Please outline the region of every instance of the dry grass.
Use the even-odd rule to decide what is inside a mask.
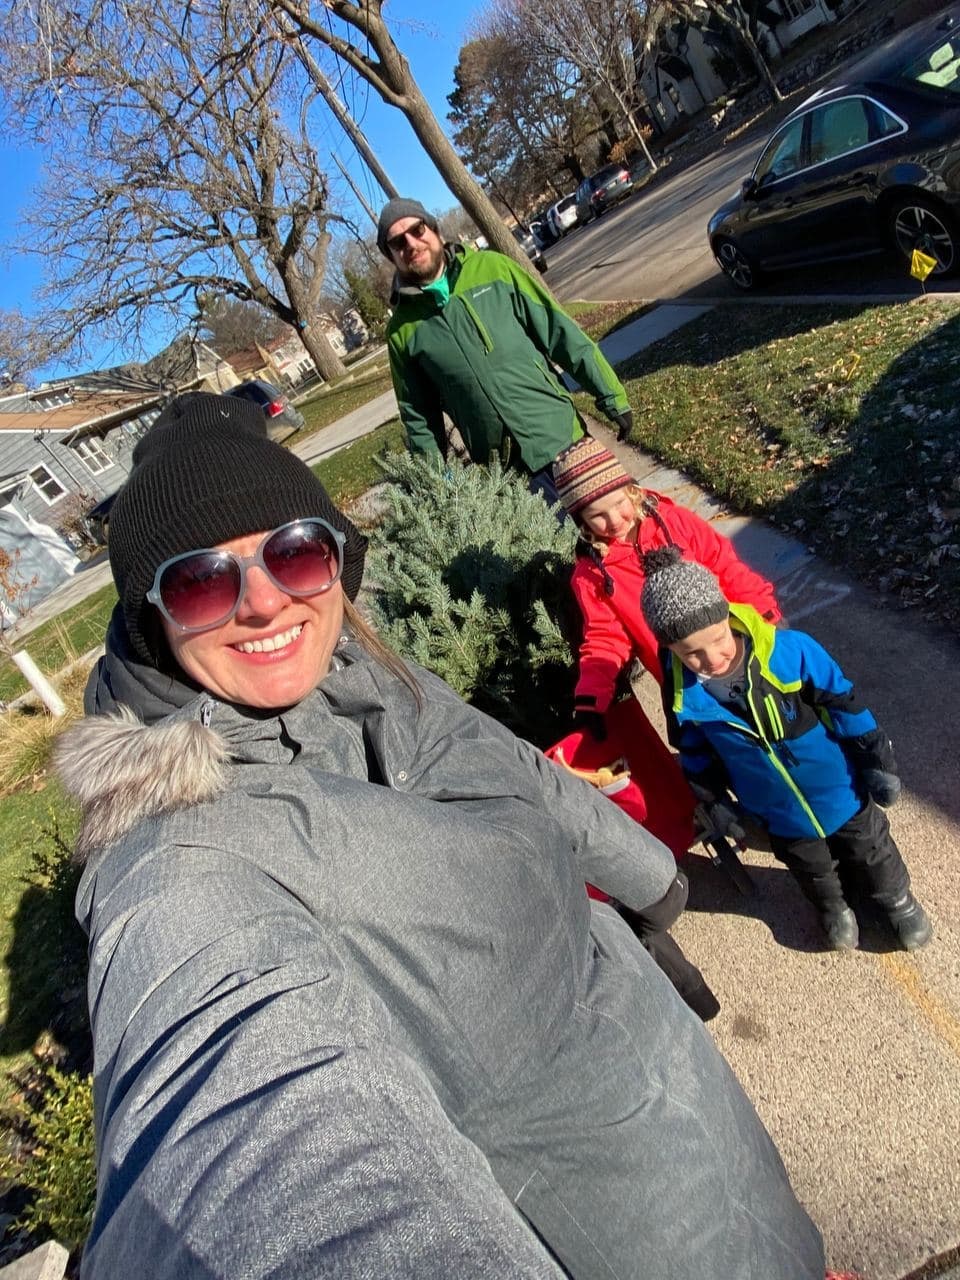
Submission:
[[[16,710],[10,709],[0,717],[0,798],[22,789],[40,786],[45,777],[56,738],[71,722],[82,715],[83,692],[88,676],[87,665],[76,665],[55,682],[67,709],[63,716],[56,718],[46,713],[38,702]]]

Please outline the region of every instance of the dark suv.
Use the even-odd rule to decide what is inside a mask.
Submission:
[[[628,167],[622,164],[609,164],[583,180],[577,188],[576,201],[578,220],[581,224],[588,222],[631,193],[633,182]]]
[[[274,385],[259,379],[254,379],[241,383],[224,394],[248,400],[260,407],[267,420],[268,434],[273,438],[281,439],[304,426],[305,421],[302,415]]]

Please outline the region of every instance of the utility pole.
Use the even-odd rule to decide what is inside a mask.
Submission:
[[[300,37],[289,29],[285,29],[285,34],[296,39],[300,58],[318,92],[348,135],[387,197],[394,198],[400,194],[381,165],[365,136],[339,99],[325,74]]]
[[[370,218],[375,227],[378,225],[378,217],[356,185],[336,153],[331,152],[331,156],[343,176],[351,188],[356,198]]]

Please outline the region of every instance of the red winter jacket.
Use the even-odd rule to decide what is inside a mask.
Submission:
[[[708,567],[717,577],[724,593],[732,602],[749,604],[771,623],[781,618],[772,585],[740,561],[731,543],[702,518],[664,496],[645,489],[646,500],[656,504],[656,515],[648,514],[641,520],[636,544],[620,542],[610,544],[600,566],[591,556],[579,556],[570,582],[584,619],[584,636],[580,650],[579,677],[575,693],[575,707],[605,713],[613,699],[618,674],[635,656],[660,683],[663,677],[658,656],[658,644],[642,616],[641,593],[645,577],[642,565],[642,554],[673,542],[679,547],[684,557]],[[613,595],[606,594],[604,572],[613,584]]]

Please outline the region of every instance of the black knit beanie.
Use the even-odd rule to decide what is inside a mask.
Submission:
[[[111,510],[108,546],[111,566],[130,640],[136,652],[153,665],[161,666],[166,651],[158,614],[145,599],[159,565],[169,558],[191,550],[210,547],[239,536],[269,530],[303,517],[320,517],[346,536],[342,582],[347,598],[354,600],[360,588],[367,540],[336,507],[315,475],[298,457],[267,438],[265,416],[256,405],[236,397],[197,392],[174,398],[133,451],[133,467]]]
[[[377,245],[383,255],[390,259],[390,252],[386,242],[391,226],[401,218],[412,217],[420,219],[434,232],[438,231],[438,221],[418,200],[402,197],[395,197],[386,204],[380,214],[377,231]]]
[[[703,629],[724,621],[729,615],[729,606],[716,577],[704,566],[692,561],[684,560],[678,547],[671,545],[648,552],[643,558],[645,579],[641,594],[641,605],[645,620],[659,643],[665,645],[674,644]]]

